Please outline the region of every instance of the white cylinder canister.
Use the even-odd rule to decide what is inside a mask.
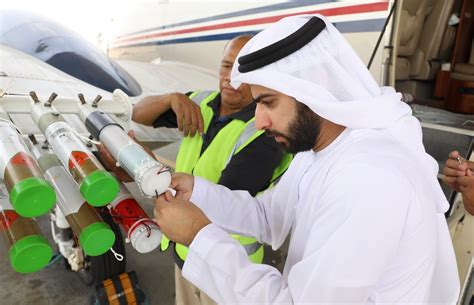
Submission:
[[[102,206],[112,201],[118,193],[118,183],[100,164],[85,145],[78,137],[71,128],[60,115],[54,113],[50,108],[37,104],[32,104],[32,116],[35,122],[43,133],[62,164],[69,172],[79,186],[81,195],[90,204],[96,206]]]
[[[132,247],[140,253],[148,253],[160,246],[162,234],[157,224],[152,220],[149,217],[123,185],[121,185],[119,194],[115,200],[110,205],[111,214],[116,222],[120,224],[127,236],[127,240],[131,243]]]
[[[3,119],[0,122],[0,178],[3,182],[8,190],[11,202],[17,213],[26,217],[34,217],[39,216],[45,213],[55,205],[56,197],[53,188],[45,181],[36,161],[31,154],[21,136],[12,124]]]
[[[8,251],[11,265],[15,271],[22,273],[29,273],[37,271],[47,266],[51,259],[53,254],[53,250],[46,239],[43,235],[35,219],[24,217],[15,212],[9,201],[8,192],[4,185],[0,183],[0,231],[4,231],[3,232],[8,244]]]
[[[138,185],[143,195],[150,197],[159,195],[166,191],[171,181],[171,176],[167,167],[157,161],[153,158],[122,129],[121,126],[114,122],[108,114],[100,111],[88,104],[80,104],[80,116],[89,132],[97,139],[101,141],[111,154],[117,161],[118,165],[122,167],[135,181]]]
[[[122,168],[123,168],[132,176],[144,195],[149,197],[161,194],[167,190],[171,181],[171,176],[167,167],[159,163],[146,152],[118,126],[114,125],[109,125],[102,130],[99,137],[100,141],[106,146]]]
[[[67,172],[56,155],[35,145],[32,149],[33,154],[38,158],[38,162],[46,177],[55,188],[58,200],[57,205],[60,209],[55,212],[65,215],[62,220],[60,216],[58,219],[68,223],[71,228],[85,254],[92,256],[101,255],[109,250],[113,245],[115,241],[115,235],[108,224],[105,223],[95,209],[85,201],[78,189],[77,185]],[[66,228],[65,224],[61,225],[61,221],[55,223],[61,228]]]

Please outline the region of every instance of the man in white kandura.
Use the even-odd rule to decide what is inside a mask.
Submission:
[[[171,186],[178,191],[175,198],[169,192],[155,201],[156,220],[165,234],[172,240],[190,246],[182,275],[221,304],[455,304],[459,293],[459,283],[455,258],[444,214],[448,205],[436,177],[438,171],[437,164],[423,149],[420,123],[412,116],[410,107],[400,101],[400,95],[391,88],[380,88],[352,49],[333,25],[323,17],[306,15],[286,18],[270,26],[250,40],[241,51],[232,72],[233,87],[243,82],[251,84],[252,94],[257,101],[256,125],[271,135],[290,152],[297,153],[292,164],[275,188],[254,198],[244,191],[234,191],[185,174],[175,174]],[[254,237],[276,249],[290,236],[289,250],[283,274],[271,266],[251,263],[244,250],[227,232]]]

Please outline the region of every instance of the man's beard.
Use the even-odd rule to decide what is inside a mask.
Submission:
[[[297,110],[296,117],[289,123],[288,134],[286,135],[274,130],[265,130],[266,136],[277,136],[285,138],[287,142],[279,143],[287,153],[295,154],[303,151],[307,151],[314,148],[318,137],[320,133],[321,118],[316,114],[307,106],[303,103],[297,102],[296,105]]]

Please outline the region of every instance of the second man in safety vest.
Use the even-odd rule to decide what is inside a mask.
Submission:
[[[245,190],[254,195],[270,186],[288,167],[291,157],[283,152],[274,139],[266,136],[255,128],[254,116],[256,105],[252,98],[249,85],[243,84],[237,89],[233,89],[229,83],[232,66],[240,50],[251,36],[240,36],[231,40],[225,47],[219,73],[219,91],[196,91],[185,94],[175,93],[147,97],[134,106],[132,118],[135,122],[154,127],[177,127],[184,132],[185,137],[179,149],[176,164],[176,172],[186,172],[225,186],[234,190]],[[215,304],[212,300],[182,277],[181,272],[187,253],[187,248],[179,244],[172,244],[174,258],[177,265],[175,269],[176,298],[177,304]],[[242,245],[252,261],[259,264],[263,261],[263,246],[253,238],[233,235]],[[162,249],[168,248],[169,241],[164,238]]]

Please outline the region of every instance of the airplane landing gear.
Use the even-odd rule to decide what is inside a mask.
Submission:
[[[85,261],[84,268],[78,272],[78,274],[83,282],[88,285],[94,285],[104,280],[118,275],[126,271],[126,260],[124,239],[120,228],[113,220],[107,208],[103,207],[104,208],[97,208],[104,222],[108,224],[114,232],[116,237],[113,247],[114,251],[122,255],[123,255],[123,260],[119,261],[115,256],[113,252],[110,250],[103,254],[98,256],[85,256]]]
[[[71,230],[68,225],[64,216],[57,210],[51,214],[51,225],[53,238],[59,249],[60,255],[62,255],[66,266],[66,269],[77,272],[81,280],[87,285],[91,286],[104,280],[118,275],[125,272],[126,265],[125,248],[124,239],[120,228],[113,220],[107,208],[96,208],[104,222],[108,224],[115,234],[116,238],[112,248],[116,252],[123,256],[123,259],[119,261],[111,250],[99,256],[87,256],[80,247],[76,237],[74,237]]]

